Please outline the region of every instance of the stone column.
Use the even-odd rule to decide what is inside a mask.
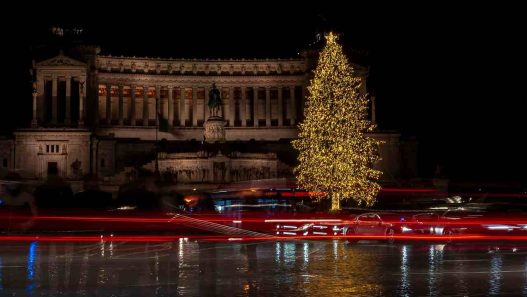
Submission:
[[[37,84],[36,86],[38,110],[38,119],[42,124],[45,120],[45,114],[46,110],[44,109],[48,108],[45,105],[45,82],[46,82],[42,76],[37,72]]]
[[[208,101],[210,89],[209,87],[205,87],[204,90],[204,95],[205,97],[204,102],[204,106],[203,110],[204,118],[205,122],[207,120],[210,114],[209,106],[208,105]]]
[[[258,91],[258,87],[253,87],[253,125],[254,127],[258,127]]]
[[[79,82],[79,116],[78,125],[79,127],[83,127],[84,125],[84,107],[85,87],[85,81],[81,80]],[[98,114],[98,109],[97,112]]]
[[[360,95],[364,96],[365,95],[367,94],[366,81],[366,76],[362,76],[360,77],[361,83],[360,81],[360,86],[359,91],[360,89]]]
[[[304,112],[305,102],[306,98],[307,90],[305,85],[304,84],[301,88],[301,95],[300,102],[300,106],[298,107],[300,112],[301,117],[303,118]]]
[[[148,87],[149,86],[145,85],[143,87],[143,126],[148,126],[149,122],[149,118],[148,93]]]
[[[161,90],[161,86],[157,85],[155,88],[155,98],[156,114],[156,118],[155,116],[156,122],[156,127],[159,127],[160,123],[161,111],[161,93],[160,95]]]
[[[234,87],[231,86],[229,90],[229,104],[230,102],[229,109],[228,117],[229,119],[229,126],[232,127],[234,126],[235,119],[236,107],[234,95]]]
[[[371,120],[372,124],[376,125],[377,124],[376,119],[376,98],[377,97],[373,96],[371,98]]]
[[[94,113],[93,114],[93,123],[97,128],[100,124],[100,116],[99,111],[100,107],[99,90],[99,81],[97,73],[98,73],[97,70],[92,70],[94,71],[89,71],[89,78],[85,78],[89,80],[89,84],[86,84],[86,89],[89,90],[89,94],[87,94],[87,98],[91,96],[92,96],[93,105],[94,105],[92,109]],[[85,109],[89,109],[87,107],[88,100],[87,99],[85,105]]]
[[[124,124],[124,88],[122,84],[120,84],[119,87],[119,92],[118,97],[119,95],[118,108],[118,125],[121,126]]]
[[[243,86],[241,88],[241,97],[240,110],[241,126],[244,127],[245,127],[247,123],[246,114],[246,88],[247,87]]]
[[[174,111],[173,92],[173,86],[168,86],[168,127],[170,130],[173,126],[174,118]]]
[[[226,94],[224,94],[223,89],[225,88],[219,88],[220,94],[221,100],[222,98],[222,103],[220,112],[220,116],[225,120],[228,121],[229,105],[229,101],[227,98]],[[228,123],[227,121],[226,124]]]
[[[290,89],[290,121],[291,125],[294,125],[296,122],[296,112],[295,93],[295,88],[294,86],[290,86],[289,91]]]
[[[98,173],[98,149],[98,145],[99,141],[97,138],[93,138],[91,145],[91,156],[92,154],[91,161],[91,173],[97,175]]]
[[[57,92],[58,90],[58,79],[56,75],[52,75],[52,120],[52,124],[57,124],[58,104]]]
[[[185,88],[181,86],[180,89],[179,111],[179,114],[180,126],[184,127],[185,125]]]
[[[66,84],[65,109],[65,124],[70,124],[71,122],[71,76],[66,76],[65,79]]]
[[[131,126],[135,126],[136,124],[136,102],[135,98],[136,92],[136,86],[137,85],[133,84],[131,86],[131,94],[130,119],[130,124]]]
[[[106,84],[106,90],[107,94],[106,99],[106,123],[107,125],[111,125],[111,105],[111,84]]]
[[[270,87],[266,87],[266,106],[265,110],[266,122],[266,126],[269,127],[271,126],[271,110],[270,91]]]
[[[282,94],[283,90],[281,86],[279,86],[277,87],[278,97],[278,104],[277,108],[278,114],[278,125],[279,127],[283,126],[283,101]]]
[[[35,85],[33,90],[32,97],[32,112],[33,110],[32,117],[31,126],[32,128],[36,128],[38,126],[37,117],[37,92],[36,87]]]
[[[197,127],[198,116],[198,112],[197,107],[198,106],[197,101],[197,89],[198,88],[194,87],[192,89],[192,105],[191,103],[192,109],[192,125],[193,127]]]

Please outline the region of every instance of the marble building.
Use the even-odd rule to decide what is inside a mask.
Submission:
[[[80,46],[34,64],[34,86],[32,100],[32,120],[28,128],[17,129],[13,138],[0,138],[0,172],[16,171],[26,178],[44,179],[52,169],[57,169],[61,176],[71,180],[80,179],[83,175],[91,173],[102,179],[124,182],[119,176],[135,168],[172,172],[178,176],[177,182],[220,183],[257,178],[275,178],[287,173],[294,159],[289,141],[297,136],[296,124],[302,120],[307,85],[315,62],[312,53],[306,52],[298,57],[287,59],[186,59],[131,57],[101,55],[99,47]],[[220,91],[223,104],[221,115],[224,121],[223,142],[230,147],[226,151],[217,146],[204,144],[204,126],[209,116],[207,101],[209,91],[214,83]],[[371,136],[385,141],[380,150],[382,159],[377,166],[392,177],[400,176],[401,166],[400,135],[392,132],[375,132]],[[354,64],[356,74],[363,79],[362,92],[366,92],[367,68]],[[165,149],[156,156],[160,139],[167,145]],[[247,147],[258,148],[250,152]]]

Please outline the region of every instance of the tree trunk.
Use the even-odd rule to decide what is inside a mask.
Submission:
[[[331,200],[331,210],[329,211],[336,211],[340,210],[340,195],[337,193],[332,193],[330,198]]]

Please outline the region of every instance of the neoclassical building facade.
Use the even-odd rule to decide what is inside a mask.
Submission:
[[[171,59],[101,55],[98,47],[79,47],[34,64],[34,84],[32,100],[32,120],[29,128],[18,129],[12,138],[0,138],[0,157],[3,171],[13,170],[28,178],[43,179],[54,169],[66,179],[79,179],[86,174],[93,174],[102,179],[123,182],[123,174],[138,168],[173,172],[177,181],[219,183],[255,178],[274,178],[289,174],[294,160],[294,153],[289,141],[297,136],[297,125],[302,119],[308,83],[315,63],[314,55],[307,52],[293,59]],[[204,125],[210,113],[207,103],[209,92],[213,84],[219,89],[223,103],[221,114],[224,121],[224,138],[221,144],[208,143],[204,136]],[[393,176],[399,176],[401,157],[398,133],[378,133],[371,136],[384,140],[381,150],[382,161],[376,166]],[[356,74],[362,78],[361,92],[366,93],[367,68],[355,65]],[[160,154],[160,139],[164,145]],[[152,160],[157,160],[155,168]]]

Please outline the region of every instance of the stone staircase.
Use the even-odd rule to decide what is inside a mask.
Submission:
[[[104,182],[106,183],[115,184],[119,185],[127,183],[133,180],[137,177],[137,172],[135,168],[133,167],[126,166],[121,170],[117,173],[112,176],[106,177],[104,177]]]

